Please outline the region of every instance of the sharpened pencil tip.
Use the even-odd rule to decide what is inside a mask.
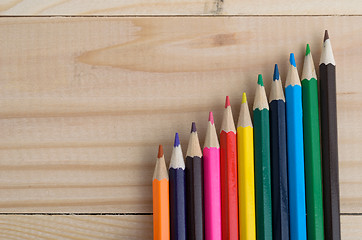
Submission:
[[[291,53],[290,56],[290,64],[294,66],[295,67],[296,67],[295,56],[294,58],[294,53]]]
[[[260,86],[264,86],[263,81],[262,74],[259,74],[258,77],[258,82],[257,82]]]
[[[275,64],[273,77],[273,81],[278,80],[279,80],[280,76],[279,73],[278,66],[279,65]]]
[[[328,38],[329,40],[329,37],[328,30],[325,30],[324,39],[324,43]]]
[[[310,54],[310,47],[308,43],[306,46],[306,52],[305,56],[308,56],[306,55]]]
[[[209,117],[208,121],[212,123],[210,124],[214,124],[214,122],[213,113],[211,112],[209,112]]]
[[[230,107],[230,101],[229,96],[226,96],[225,107],[226,109],[229,105]]]
[[[179,146],[180,144],[179,136],[178,133],[175,133],[174,146],[175,147]]]
[[[160,158],[164,155],[163,150],[163,146],[161,145],[159,145],[158,156],[158,158]]]
[[[244,91],[242,97],[242,102],[240,103],[246,103],[247,101],[246,93]]]
[[[192,122],[191,133],[194,132],[198,131],[196,129],[196,123],[194,122]]]

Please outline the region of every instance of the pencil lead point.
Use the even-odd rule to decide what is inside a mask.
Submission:
[[[176,147],[180,145],[180,142],[178,133],[175,133],[174,147]]]
[[[278,80],[280,79],[279,70],[278,71],[278,66],[279,65],[275,64],[273,77],[273,81]]]
[[[310,53],[310,47],[308,43],[306,46],[306,52],[305,56],[309,55]]]
[[[246,93],[244,91],[242,97],[242,102],[240,103],[246,103],[247,101]]]
[[[164,155],[163,150],[163,146],[161,145],[159,145],[158,156],[158,158],[160,158]]]
[[[191,133],[194,132],[198,131],[196,129],[196,123],[194,122],[192,122]]]
[[[226,108],[231,105],[230,104],[229,96],[226,96],[225,107]]]
[[[211,112],[209,112],[209,117],[208,121],[212,123],[210,124],[214,124],[214,122],[213,113]]]
[[[258,76],[258,83],[257,81],[258,85],[263,86],[264,86],[263,81],[262,75],[260,73]]]
[[[294,58],[294,53],[291,53],[290,56],[290,64],[294,66],[295,67],[296,67],[295,56]]]
[[[325,30],[324,41],[325,42],[328,38],[329,40],[329,37],[328,30]]]

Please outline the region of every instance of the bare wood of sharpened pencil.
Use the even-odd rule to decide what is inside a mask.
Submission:
[[[156,164],[153,176],[153,180],[157,179],[157,180],[161,181],[163,179],[169,180],[168,172],[167,169],[163,153],[162,154],[162,155],[157,158]]]
[[[227,133],[230,132],[234,132],[236,135],[236,130],[235,125],[233,119],[231,108],[229,105],[224,111],[222,123],[221,127],[221,131],[223,131]]]
[[[196,131],[190,134],[190,137],[188,145],[187,152],[186,156],[193,157],[202,157],[202,152],[200,146],[198,135]]]
[[[241,106],[238,120],[237,127],[249,127],[247,126],[253,127],[253,126],[250,115],[249,109],[246,100],[246,96],[245,98],[245,103],[242,103]]]
[[[209,120],[207,124],[209,125],[206,131],[206,135],[204,144],[204,148],[208,148],[212,147],[214,148],[218,148],[220,147],[217,134],[216,132],[215,125],[213,125]]]

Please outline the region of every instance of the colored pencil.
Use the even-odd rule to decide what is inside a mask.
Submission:
[[[204,222],[203,199],[203,162],[202,155],[195,123],[193,122],[192,124],[186,158],[186,189],[187,187],[186,195],[187,203],[186,201],[187,217],[187,231],[189,240],[204,240]]]
[[[255,202],[254,169],[254,152],[253,131],[253,127],[247,102],[246,93],[244,92],[242,96],[242,99],[237,129],[238,174],[239,203],[239,230],[240,240],[256,240],[255,214]]]
[[[204,170],[204,191],[205,213],[205,240],[221,240],[221,202],[220,169],[220,148],[216,131],[212,112],[210,112],[209,116],[207,129],[203,152]]]
[[[307,226],[307,236],[309,240],[324,240],[323,206],[322,175],[321,162],[320,137],[319,119],[318,88],[317,78],[313,60],[309,45],[307,44],[302,76],[302,92],[303,114],[304,145],[305,157],[305,170],[306,192]]]
[[[273,239],[288,240],[289,238],[289,204],[288,181],[287,147],[286,140],[286,124],[285,99],[281,80],[277,64],[275,64],[273,79],[271,86],[269,102],[270,100],[270,141],[271,153],[272,199]]]
[[[171,236],[171,240],[186,240],[186,212],[185,173],[185,165],[181,147],[179,139],[178,133],[175,134],[174,146],[172,154],[169,168],[170,202],[170,223],[171,225],[170,230]]]
[[[319,66],[320,72],[320,95],[321,117],[322,156],[323,174],[324,219],[325,225],[325,238],[329,240],[336,240],[341,238],[340,227],[340,216],[339,193],[338,158],[338,147],[337,124],[336,95],[336,75],[335,70],[336,66],[330,41],[327,30],[325,31],[324,42]]]
[[[255,181],[256,217],[256,235],[258,240],[272,240],[272,210],[271,187],[270,150],[269,108],[264,86],[262,77],[259,73],[253,108],[254,122],[254,145],[255,167]]]
[[[170,236],[169,199],[169,178],[165,162],[162,145],[159,145],[158,157],[157,160],[154,172],[152,185],[153,187],[153,226],[154,240],[169,240]]]
[[[221,189],[222,235],[222,239],[239,239],[238,227],[238,199],[237,158],[236,131],[230,104],[229,98],[227,95],[221,128],[220,139],[220,150],[221,172]]]
[[[290,220],[290,236],[292,240],[304,240],[307,238],[306,233],[306,223],[305,188],[304,163],[303,136],[303,124],[302,101],[302,92],[301,85],[295,62],[294,54],[290,53],[290,63],[285,86],[286,104],[287,137],[288,168],[289,182],[289,198]]]

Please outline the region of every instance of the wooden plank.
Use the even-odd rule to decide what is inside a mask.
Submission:
[[[50,239],[65,240],[77,239],[88,240],[96,240],[100,239],[109,240],[118,239],[139,240],[152,239],[152,216],[73,216],[49,216],[45,215],[39,216],[22,216],[18,215],[12,216],[6,216],[2,215],[0,218],[0,238],[10,240],[26,240],[31,239],[46,240]],[[362,231],[360,227],[362,224],[362,216],[341,216],[342,235],[342,239],[347,240],[353,240],[362,238]]]
[[[358,0],[332,1],[324,0],[317,1],[309,0],[300,1],[298,0],[277,0],[273,1],[259,0],[246,0],[242,1],[236,0],[181,0],[177,1],[159,0],[135,0],[131,1],[107,0],[100,1],[94,0],[37,0],[35,4],[33,0],[3,0],[0,5],[0,15],[110,15],[209,15],[334,15],[361,14],[362,10],[362,2]]]
[[[136,240],[152,239],[152,216],[80,216],[49,216],[45,215],[39,216],[21,216],[17,215],[13,216],[6,216],[2,215],[0,218],[0,238],[10,240],[26,240],[30,239],[47,240],[51,239],[64,240],[76,239],[89,240],[96,240],[100,239],[105,240],[119,239]]]
[[[254,18],[234,17],[204,18],[43,18],[2,18],[0,24],[0,64],[0,188],[0,212],[152,212],[151,181],[158,143],[165,144],[165,156],[169,161],[174,132],[179,131],[185,152],[191,121],[197,121],[201,144],[204,140],[208,111],[214,111],[216,125],[219,131],[225,95],[230,95],[235,121],[238,115],[242,91],[247,91],[249,103],[253,102],[257,73],[264,74],[266,88],[269,93],[274,63],[279,63],[282,79],[285,80],[288,55],[294,50],[300,72],[306,43],[310,42],[315,62],[318,62],[324,29],[329,28],[337,64],[340,157],[341,211],[349,213],[362,212],[362,177],[359,170],[362,166],[362,129],[359,124],[362,117],[362,86],[359,63],[362,52],[362,17],[266,17]]]

